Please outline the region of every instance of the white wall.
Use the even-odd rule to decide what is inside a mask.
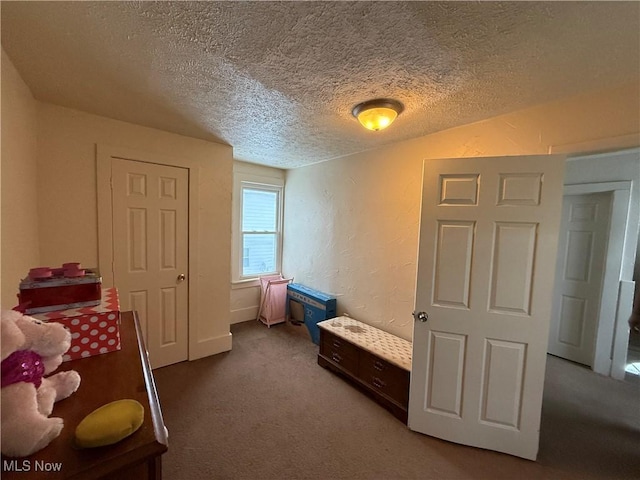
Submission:
[[[96,162],[96,145],[110,145],[189,161],[190,165],[198,164],[200,184],[198,189],[200,210],[197,218],[198,232],[198,250],[189,254],[197,256],[200,268],[198,278],[192,279],[190,294],[196,296],[196,312],[190,311],[190,338],[197,339],[190,343],[190,359],[231,349],[231,338],[229,332],[229,298],[232,166],[232,147],[208,142],[135,125],[48,104],[39,103],[38,108],[38,200],[41,262],[52,266],[69,261],[77,261],[88,267],[98,265]]]
[[[239,191],[237,183],[239,178],[255,182],[276,183],[283,183],[285,176],[284,170],[238,161],[234,161],[233,167],[234,181],[233,213],[232,232],[238,232],[239,228],[238,221],[240,216]],[[231,324],[256,319],[259,307],[260,297],[260,288],[257,280],[250,281],[231,282]],[[236,258],[238,245],[235,243],[239,240],[232,234],[232,248],[234,252],[232,259]]]
[[[484,156],[546,154],[552,146],[639,133],[640,82],[613,89],[572,98],[523,110],[375,150],[356,154],[315,165],[287,171],[285,195],[285,216],[284,275],[296,277],[296,281],[338,296],[338,311],[410,340],[413,324],[411,314],[414,304],[422,164],[424,159]],[[401,116],[392,128],[402,128]]]
[[[40,262],[37,199],[38,193],[36,152],[37,102],[2,48],[1,57],[1,183],[1,256],[0,279],[2,287],[1,300],[2,308],[13,308],[17,303],[16,295],[20,279],[24,277],[30,268],[37,266]]]

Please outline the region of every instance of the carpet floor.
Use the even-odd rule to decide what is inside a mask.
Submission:
[[[169,451],[163,457],[164,478],[171,480],[230,479],[385,479],[640,479],[640,383],[622,382],[597,375],[587,368],[550,356],[547,363],[538,460],[533,462],[490,451],[458,445],[413,432],[384,409],[338,376],[317,365],[318,347],[311,342],[305,328],[282,323],[269,329],[256,321],[232,325],[233,351],[191,362],[184,362],[154,371],[165,422],[169,431]]]

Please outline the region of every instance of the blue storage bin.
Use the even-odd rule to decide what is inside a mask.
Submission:
[[[297,283],[292,283],[287,286],[287,310],[289,307],[289,302],[294,301],[300,303],[304,308],[304,322],[313,342],[318,345],[320,336],[318,323],[324,320],[336,317],[336,298],[332,296]]]

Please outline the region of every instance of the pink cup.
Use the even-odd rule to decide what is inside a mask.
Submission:
[[[85,270],[83,269],[65,269],[64,272],[64,276],[68,278],[79,277],[83,277],[85,274]]]
[[[32,279],[37,279],[35,280],[50,278],[52,275],[52,271],[50,267],[37,267],[35,268],[31,268],[29,272],[29,277]]]
[[[53,276],[63,276],[64,272],[64,268],[53,268],[52,271]]]

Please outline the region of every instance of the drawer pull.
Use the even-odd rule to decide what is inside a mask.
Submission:
[[[342,359],[342,358],[339,354],[335,353],[332,353],[332,358],[335,362],[340,363]]]
[[[381,362],[377,360],[376,360],[373,365],[374,369],[378,370],[379,371],[383,371],[384,369],[384,364]]]
[[[333,346],[337,348],[339,348],[343,345],[342,344],[339,340],[335,339],[333,341]]]
[[[372,382],[375,387],[380,388],[384,388],[386,385],[386,383],[380,379],[376,377],[374,377]]]

